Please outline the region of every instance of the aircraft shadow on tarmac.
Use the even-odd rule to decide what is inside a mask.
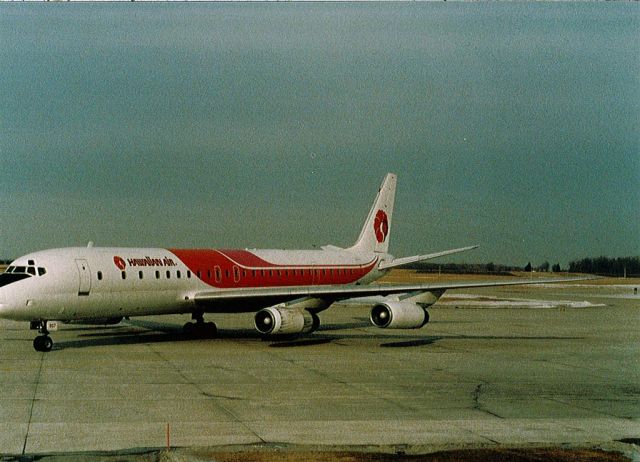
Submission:
[[[296,339],[292,340],[275,342],[270,345],[270,347],[280,348],[301,347],[317,345],[332,343],[333,339],[326,337],[319,337],[315,338]]]
[[[470,335],[448,335],[446,336],[433,336],[420,339],[415,339],[404,341],[384,343],[380,344],[380,347],[413,347],[430,345],[442,340],[513,340],[517,341],[532,340],[542,341],[555,340],[580,340],[585,337],[570,337],[548,336],[486,336],[480,335],[476,336]]]
[[[306,337],[290,336],[276,338],[266,337],[252,329],[220,330],[215,338],[203,340],[256,340],[262,342],[270,342],[269,346],[275,348],[308,347],[346,340],[368,340],[381,341],[379,347],[394,348],[421,347],[431,345],[444,340],[511,340],[515,341],[532,340],[546,341],[551,340],[578,340],[582,337],[540,336],[449,335],[434,335],[417,338],[409,338],[405,335],[395,335],[388,331],[377,334],[370,331],[360,334],[335,332],[340,330],[371,328],[367,318],[355,318],[353,322],[323,324],[317,332]],[[164,323],[135,319],[116,326],[97,326],[74,327],[64,331],[78,331],[78,340],[62,341],[55,343],[54,349],[83,348],[97,346],[155,343],[182,342],[201,340],[183,334],[181,325],[170,323]]]
[[[76,324],[76,327],[65,327],[64,331],[68,332],[73,331],[92,331],[90,330],[98,331],[111,330],[120,329],[123,327],[120,325],[80,325]]]

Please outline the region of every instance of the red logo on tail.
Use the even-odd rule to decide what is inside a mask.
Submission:
[[[122,271],[124,271],[126,267],[126,265],[125,260],[118,256],[114,256],[113,259],[115,265]]]
[[[378,243],[384,242],[388,234],[389,227],[388,226],[388,219],[386,213],[382,210],[378,210],[375,217],[374,224],[374,230],[376,238]]]

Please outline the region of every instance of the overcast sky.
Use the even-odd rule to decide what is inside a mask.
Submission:
[[[636,3],[414,4],[197,4],[0,4],[0,258],[11,258],[37,249],[87,244],[138,246],[308,248],[326,244],[349,246],[356,238],[385,172],[399,174],[390,252],[400,256],[474,244],[482,248],[451,260],[518,264],[567,261],[588,256],[640,255],[640,11]]]

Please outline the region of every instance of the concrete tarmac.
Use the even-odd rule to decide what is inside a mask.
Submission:
[[[309,336],[287,341],[263,341],[252,327],[252,315],[207,315],[219,325],[220,337],[212,340],[191,340],[180,335],[186,316],[139,318],[112,327],[65,325],[51,335],[56,343],[51,353],[37,353],[31,345],[35,335],[26,324],[0,320],[0,455],[14,455],[165,447],[169,423],[171,447],[212,446],[272,443],[334,447],[390,446],[415,451],[476,446],[544,444],[592,444],[640,437],[640,300],[631,287],[566,285],[452,291],[430,310],[432,322],[420,330],[383,330],[369,326],[367,308],[338,305],[320,314],[322,329]]]

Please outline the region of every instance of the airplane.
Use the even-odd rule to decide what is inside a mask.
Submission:
[[[535,283],[540,281],[465,282],[451,283],[371,284],[393,268],[412,263],[470,250],[478,246],[469,246],[428,254],[396,258],[388,253],[397,178],[395,174],[389,173],[385,177],[356,242],[349,249],[328,245],[318,250],[269,250],[96,247],[91,243],[86,247],[59,248],[35,252],[15,259],[0,277],[0,318],[30,322],[30,328],[39,332],[32,344],[37,352],[49,352],[53,347],[50,331],[57,330],[58,322],[75,322],[89,324],[117,324],[125,317],[172,314],[190,314],[193,321],[182,326],[186,336],[213,337],[218,330],[214,322],[204,322],[204,313],[255,312],[254,323],[258,332],[265,336],[306,334],[315,331],[320,325],[318,314],[336,302],[359,302],[371,305],[370,320],[374,326],[392,329],[414,329],[423,327],[429,320],[427,308],[435,303],[447,289]]]

